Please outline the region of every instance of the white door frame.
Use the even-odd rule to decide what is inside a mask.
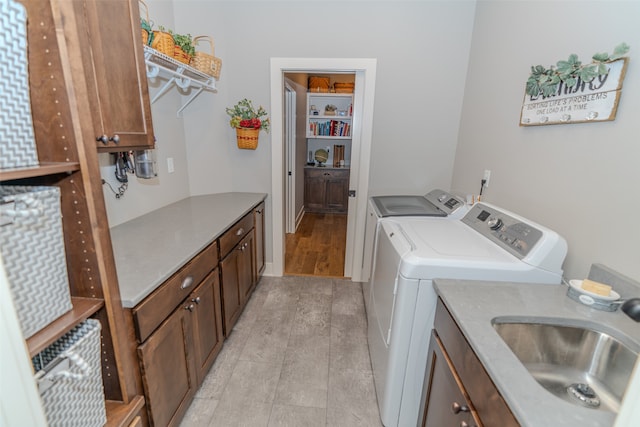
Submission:
[[[295,160],[297,158],[296,151],[296,99],[296,92],[289,84],[285,82],[285,115],[284,124],[286,127],[284,138],[285,138],[285,159],[287,172],[285,186],[286,192],[285,201],[286,209],[285,213],[286,233],[295,233],[296,227],[295,197],[296,187],[294,179],[297,173],[296,169]]]
[[[351,277],[353,281],[360,281],[362,270],[363,248],[365,230],[364,229],[366,215],[374,103],[376,70],[377,60],[368,58],[271,58],[271,107],[272,125],[271,129],[272,157],[272,260],[272,275],[281,277],[284,273],[284,230],[285,220],[284,213],[285,205],[284,194],[285,190],[284,167],[285,156],[283,127],[284,123],[283,114],[284,72],[318,72],[322,73],[343,72],[353,72],[356,76],[354,99],[354,108],[350,180],[349,190],[356,190],[356,197],[349,197],[347,228],[347,243],[345,261],[345,277]]]

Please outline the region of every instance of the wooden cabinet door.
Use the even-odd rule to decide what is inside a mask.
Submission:
[[[176,425],[185,413],[197,388],[194,361],[191,351],[193,347],[193,337],[190,313],[184,305],[180,305],[154,333],[143,344],[138,347],[138,352],[146,398],[146,403],[152,424],[156,426],[163,426]]]
[[[305,169],[304,204],[305,210],[309,212],[323,212],[325,208],[325,200],[326,188],[324,176],[325,171],[321,170]]]
[[[431,369],[427,371],[427,377],[425,383],[426,399],[423,410],[422,427],[463,426],[481,426],[473,408],[468,402],[463,386],[456,374],[452,364],[441,345],[440,341],[435,334],[431,334],[430,351]]]
[[[222,301],[224,321],[224,335],[228,336],[241,312],[242,306],[242,299],[240,295],[240,289],[238,267],[238,263],[239,251],[234,249],[220,262],[222,285]]]
[[[265,260],[265,240],[264,236],[265,224],[265,203],[263,202],[254,209],[254,222],[255,244],[255,278],[254,280],[257,284],[264,271],[266,263]]]
[[[349,176],[341,173],[335,172],[326,178],[326,208],[328,212],[341,213],[347,212],[348,208],[348,190],[349,184],[348,177]]]
[[[202,384],[203,380],[223,345],[223,339],[219,273],[216,268],[192,293],[186,302],[190,308],[193,326],[194,350],[197,384]]]
[[[238,263],[238,277],[239,289],[241,300],[241,304],[244,306],[250,297],[253,287],[256,283],[255,278],[255,244],[254,233],[250,231],[242,240],[238,246],[239,250],[239,255],[237,259]]]
[[[90,0],[76,3],[76,9],[84,8],[85,19],[84,28],[79,29],[79,35],[86,38],[85,45],[87,49],[82,56],[90,96],[93,107],[94,128],[97,140],[107,136],[105,141],[96,141],[97,146],[103,151],[120,151],[132,147],[154,147],[154,141],[150,104],[140,26],[139,0]]]

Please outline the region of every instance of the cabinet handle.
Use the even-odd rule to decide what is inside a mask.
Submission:
[[[452,412],[455,414],[457,414],[461,412],[470,412],[470,411],[469,407],[465,405],[461,405],[457,402],[454,402],[451,407]]]
[[[262,214],[262,210],[258,209],[260,210],[256,210],[256,213],[261,214]]]
[[[329,173],[324,173],[324,176],[328,176],[331,174]]]
[[[120,139],[119,135],[115,134],[113,137],[109,138],[109,141],[111,141],[115,143],[115,144],[119,144],[120,140]]]
[[[102,142],[105,145],[107,145],[109,140],[107,136],[108,135],[102,135],[97,137],[96,136],[96,141]]]
[[[193,312],[194,308],[195,308],[194,304],[190,304],[186,306],[185,305],[185,310],[187,310],[191,312]]]
[[[236,235],[239,236],[243,234],[245,233],[243,232],[245,232],[243,228],[241,228],[237,230]]]
[[[193,280],[194,280],[192,276],[187,276],[183,281],[180,287],[182,288],[180,289],[185,289],[189,287],[193,284]]]
[[[201,300],[201,298],[199,297],[195,297],[197,298],[192,298],[194,299],[190,300],[196,304],[200,304]]]

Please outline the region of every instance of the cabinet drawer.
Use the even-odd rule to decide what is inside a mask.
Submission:
[[[496,388],[491,379],[442,301],[438,299],[434,325],[436,332],[439,337],[469,396],[471,401],[484,425],[490,426],[497,425],[503,427],[520,426],[516,420],[505,401]]]
[[[141,343],[164,321],[175,308],[206,276],[212,270],[218,265],[218,244],[214,242],[197,255],[132,310],[137,339]]]
[[[220,246],[220,256],[222,260],[236,245],[253,227],[253,212],[250,212],[235,224],[221,236],[219,240]]]
[[[349,169],[338,169],[316,168],[306,168],[305,173],[306,177],[311,178],[344,178],[348,177],[349,173]]]

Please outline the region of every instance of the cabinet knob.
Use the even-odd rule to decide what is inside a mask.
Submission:
[[[108,144],[109,138],[108,139],[107,135],[102,135],[97,137],[96,136],[96,141],[102,142],[104,145]]]
[[[259,209],[255,211],[257,212],[255,213],[262,214],[262,210]]]
[[[461,421],[460,423],[460,427],[476,427],[478,426],[474,424],[472,425],[470,424],[465,421]]]
[[[195,305],[194,304],[190,304],[186,306],[185,305],[185,310],[187,310],[191,312],[193,312],[193,311],[195,307]]]
[[[457,414],[461,412],[470,412],[470,411],[469,407],[465,405],[461,405],[457,402],[454,402],[451,407],[452,412],[455,414]]]
[[[109,141],[111,141],[115,143],[115,144],[119,144],[120,143],[120,139],[119,135],[115,134],[113,137],[109,138]]]
[[[243,234],[245,233],[243,232],[245,232],[243,228],[241,228],[237,230],[236,235],[239,236]]]
[[[190,300],[196,304],[200,304],[201,300],[201,298],[199,297],[195,297],[197,298],[192,298],[194,299]]]
[[[193,280],[194,280],[192,276],[187,276],[183,281],[181,284],[181,289],[185,289],[189,287],[193,284]]]

